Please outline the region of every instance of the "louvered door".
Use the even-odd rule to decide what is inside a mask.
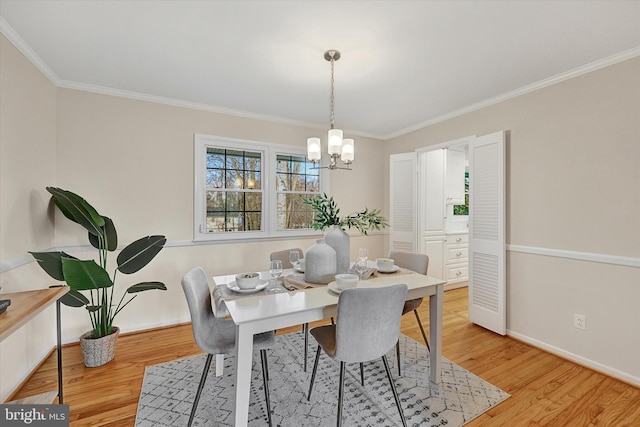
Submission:
[[[417,179],[416,170],[416,152],[396,154],[390,156],[390,249],[412,252],[416,252],[417,247],[416,242],[417,238],[416,223],[416,183]]]
[[[472,322],[502,335],[506,334],[506,296],[505,263],[505,154],[504,131],[480,137],[472,141],[469,148],[470,168],[469,277],[469,318]]]

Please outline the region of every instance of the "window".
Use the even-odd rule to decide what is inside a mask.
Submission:
[[[469,215],[469,173],[465,171],[465,187],[464,191],[465,203],[464,205],[453,205],[453,215],[462,215],[464,216]]]
[[[320,189],[319,170],[312,168],[312,163],[303,156],[298,156],[278,154],[276,159],[277,223],[277,230],[302,229],[310,229],[313,216],[310,206],[303,203],[303,199],[317,195]]]
[[[219,240],[303,235],[314,234],[311,225],[313,215],[309,206],[302,203],[303,199],[327,191],[327,177],[308,161],[303,148],[239,140],[196,134],[194,138],[195,180],[194,207],[194,240]]]
[[[263,162],[261,152],[252,151],[232,150],[222,148],[206,147],[206,225],[205,232],[251,231],[262,230],[262,207],[263,203],[261,166]]]

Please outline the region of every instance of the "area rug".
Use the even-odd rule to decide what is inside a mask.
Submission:
[[[446,359],[442,359],[442,382],[437,387],[428,380],[429,369],[428,350],[423,345],[403,335],[400,339],[402,377],[397,376],[395,348],[387,355],[408,426],[461,426],[509,397],[508,394]],[[304,339],[302,333],[292,333],[276,337],[277,345],[268,352],[272,417],[273,425],[285,427],[316,426],[332,426],[336,424],[337,397],[339,374],[339,364],[322,353],[310,402],[306,398],[317,344],[310,335],[308,372],[303,372]],[[186,426],[204,364],[206,355],[199,355],[152,366],[146,368],[136,418],[136,427],[161,426]],[[347,365],[344,396],[343,425],[349,427],[378,426],[402,426],[382,361],[365,363],[365,387],[360,384],[359,364]],[[212,364],[193,424],[195,426],[233,426],[234,382],[233,356],[226,356],[223,376],[215,377],[215,358]],[[267,426],[267,420],[259,353],[255,352],[253,366],[249,413],[249,426]]]

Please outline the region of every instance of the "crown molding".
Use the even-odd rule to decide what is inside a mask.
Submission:
[[[17,49],[39,69],[54,85],[59,86],[59,78],[31,48],[1,16],[0,18],[0,32],[15,45]]]
[[[182,100],[99,86],[61,80],[15,31],[4,19],[0,16],[0,32],[6,36],[52,83],[58,87],[131,99],[234,116],[301,127],[316,129],[326,129],[326,125],[293,120],[281,117],[253,113]],[[436,117],[386,135],[380,135],[344,129],[348,133],[358,136],[376,139],[384,141],[478,110],[557,83],[615,64],[635,57],[640,56],[640,46],[610,56],[540,81]]]
[[[428,120],[400,130],[382,137],[383,140],[388,140],[456,117],[502,102],[579,76],[635,57],[640,56],[640,46],[639,46],[593,62],[556,75],[551,77],[497,96]]]

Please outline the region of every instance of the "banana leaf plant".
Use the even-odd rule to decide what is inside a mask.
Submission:
[[[156,281],[138,283],[129,287],[116,304],[114,304],[115,281],[117,273],[132,274],[146,266],[160,251],[166,242],[165,236],[161,235],[146,236],[133,242],[125,247],[117,257],[117,265],[111,277],[107,271],[107,254],[117,250],[117,233],[113,221],[109,218],[101,215],[84,199],[73,192],[54,187],[46,187],[47,191],[52,195],[52,199],[65,217],[88,230],[88,238],[91,245],[98,250],[98,260],[82,260],[61,251],[53,252],[30,252],[45,272],[55,280],[64,281],[72,289],[60,299],[63,304],[74,307],[86,307],[93,327],[93,338],[99,338],[111,334],[114,320],[118,313],[134,299],[139,292],[150,290],[167,290],[165,284]],[[81,292],[88,291],[88,296]]]

